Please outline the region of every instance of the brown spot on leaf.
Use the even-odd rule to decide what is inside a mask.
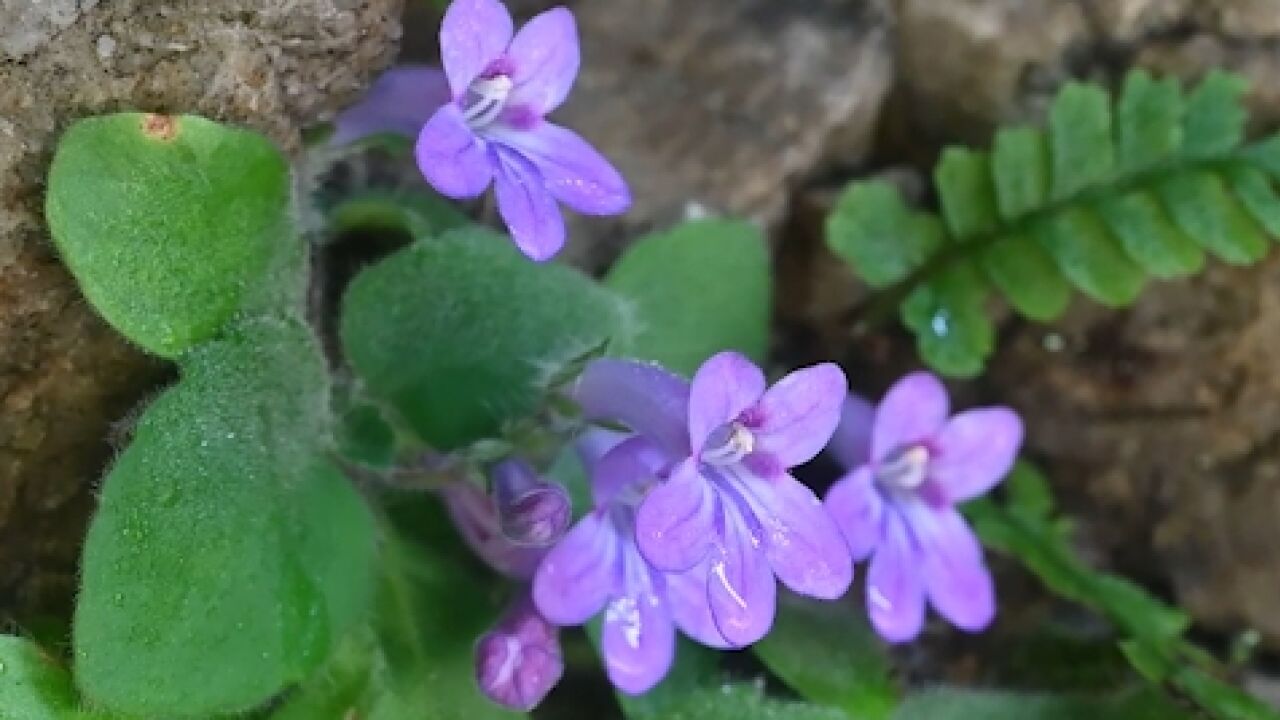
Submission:
[[[171,141],[178,134],[178,124],[177,119],[171,116],[155,114],[146,114],[142,122],[142,130],[147,136],[164,141]]]

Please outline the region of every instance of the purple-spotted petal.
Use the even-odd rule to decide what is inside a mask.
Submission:
[[[732,647],[745,647],[761,639],[771,627],[776,609],[776,582],[764,553],[760,551],[746,523],[735,508],[725,506],[724,511],[725,532],[718,547],[713,551],[708,567],[708,596],[712,615],[721,634]]]
[[[840,411],[847,392],[847,383],[843,370],[831,363],[824,363],[790,373],[766,391],[749,416],[749,424],[755,433],[757,444],[756,449],[769,453],[787,469],[808,462],[827,444],[840,421]]]
[[[443,19],[440,32],[440,46],[442,63],[454,98],[459,98],[491,63],[503,55],[511,42],[514,29],[512,18],[506,7],[497,0],[453,0]]]
[[[878,462],[902,446],[931,439],[942,429],[949,412],[949,400],[945,387],[934,375],[923,372],[917,372],[902,378],[889,391],[878,406],[872,433],[872,459]]]
[[[723,424],[736,420],[742,413],[756,404],[766,390],[766,382],[762,371],[743,355],[735,352],[721,352],[706,361],[697,371],[691,385],[689,404],[689,438],[694,449],[699,451],[709,435]]]
[[[649,592],[642,592],[632,596],[623,596],[611,600],[606,608],[602,632],[602,652],[607,675],[614,686],[627,694],[638,695],[650,690],[666,675],[674,659],[675,645],[675,629],[671,618],[659,598]]]
[[[925,611],[925,594],[919,561],[904,521],[898,513],[893,511],[884,513],[883,538],[871,561],[866,585],[867,607],[872,625],[883,638],[894,643],[907,642],[917,637],[923,626]]]
[[[693,640],[711,648],[724,649],[731,647],[724,638],[716,624],[710,608],[708,594],[708,563],[704,562],[686,572],[665,574],[667,600],[671,614],[678,628]]]
[[[521,28],[510,45],[508,56],[514,68],[512,76],[514,86],[508,100],[508,104],[528,107],[539,115],[546,115],[560,105],[568,95],[577,76],[580,64],[580,53],[577,29],[573,14],[567,8],[559,7],[537,15]]]
[[[689,398],[689,382],[654,364],[608,358],[591,361],[572,388],[572,397],[580,406],[586,419],[619,422],[635,432],[650,438],[669,453],[683,457],[690,455],[686,426]]]
[[[984,563],[981,545],[963,517],[953,508],[937,510],[915,503],[908,510],[911,523],[921,546],[921,569],[929,600],[939,613],[957,627],[971,632],[985,629],[995,616],[995,596],[992,578]]]
[[[600,512],[592,512],[582,518],[546,556],[538,569],[533,581],[533,598],[540,612],[550,621],[559,625],[577,625],[585,622],[600,611],[607,599],[618,587],[619,538],[608,518]]]
[[[936,438],[935,454],[931,458],[928,475],[939,483],[950,502],[962,502],[983,494],[989,490],[1008,474],[1015,460],[1023,438],[1023,425],[1017,414],[1007,408],[982,408],[960,413],[950,419]]]
[[[860,562],[868,558],[880,542],[884,509],[884,500],[876,487],[870,466],[864,465],[849,473],[832,486],[825,498],[825,508],[844,536],[854,562]]]
[[[553,196],[577,212],[588,215],[615,215],[624,212],[631,204],[630,191],[624,179],[614,166],[588,143],[573,131],[545,121],[537,121],[528,127],[514,128],[498,123],[486,131],[487,137],[516,151],[536,166],[546,188]]]
[[[437,110],[452,98],[445,76],[438,68],[424,65],[407,64],[394,66],[381,75],[358,102],[342,111],[334,119],[334,132],[327,141],[332,145],[345,145],[376,134],[389,133],[414,138]]]
[[[457,105],[449,103],[440,108],[422,128],[416,143],[415,154],[418,167],[428,182],[443,195],[456,199],[468,199],[477,197],[487,188],[493,178],[493,166],[484,143],[467,126]]]
[[[493,146],[498,163],[495,186],[499,212],[519,249],[530,259],[541,262],[551,258],[561,250],[565,240],[565,228],[563,218],[554,198],[544,186],[544,180],[531,162],[510,149]]]
[[[875,416],[875,407],[865,399],[855,394],[849,394],[846,398],[841,411],[840,421],[827,448],[845,469],[854,469],[871,461],[871,439]]]
[[[846,594],[852,580],[852,562],[848,548],[841,532],[812,491],[789,475],[783,475],[767,480],[755,480],[748,484],[746,497],[751,504],[756,520],[762,531],[765,554],[777,578],[793,592],[821,599],[834,600]]]
[[[590,468],[591,484],[594,502],[597,508],[605,508],[630,493],[640,496],[649,484],[656,482],[659,474],[663,472],[669,461],[666,454],[661,451],[656,444],[641,436],[634,436],[620,443],[606,453]]]
[[[688,570],[704,559],[713,542],[715,515],[719,504],[714,489],[699,473],[696,463],[689,459],[677,466],[668,480],[655,486],[640,505],[637,512],[635,531],[637,544],[644,557],[657,569],[668,572],[678,572]]]

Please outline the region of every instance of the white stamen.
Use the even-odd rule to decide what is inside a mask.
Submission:
[[[915,445],[900,451],[878,466],[876,473],[876,480],[884,485],[903,490],[914,490],[924,483],[929,460],[929,451],[925,446]]]
[[[742,424],[734,421],[730,426],[721,428],[712,433],[708,440],[711,445],[703,449],[701,459],[708,464],[722,466],[737,463],[754,450],[755,442],[754,434]],[[723,440],[716,442],[721,436],[725,436]]]
[[[498,75],[491,78],[480,78],[473,82],[467,92],[469,102],[464,111],[464,121],[474,129],[489,125],[500,115],[513,88],[513,81],[505,75]]]

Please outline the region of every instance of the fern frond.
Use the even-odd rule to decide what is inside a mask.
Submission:
[[[1073,288],[1111,308],[1133,303],[1148,277],[1170,280],[1202,271],[1207,254],[1232,265],[1250,265],[1265,257],[1272,237],[1280,237],[1280,135],[1245,147],[1244,79],[1215,71],[1185,96],[1176,78],[1154,79],[1142,70],[1130,73],[1114,106],[1106,89],[1090,84],[1068,83],[1053,101],[1046,129],[1023,127],[998,130],[989,151],[957,147],[945,149],[933,174],[940,206],[938,214],[909,208],[893,185],[878,181],[855,183],[844,192],[827,222],[828,243],[865,282],[881,290],[878,303],[891,302],[915,336],[923,359],[940,372],[959,377],[977,375],[994,346],[994,330],[986,305],[993,288],[1018,312],[1034,321],[1050,321],[1065,312]]]

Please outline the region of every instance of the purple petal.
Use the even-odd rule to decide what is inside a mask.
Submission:
[[[574,448],[584,468],[591,468],[609,451],[631,436],[630,434],[596,427],[590,427],[574,441]]]
[[[504,55],[511,41],[514,29],[512,18],[506,7],[496,0],[453,0],[444,17],[440,32],[440,45],[442,61],[454,99],[459,98],[492,62]]]
[[[689,400],[689,382],[652,363],[605,358],[591,361],[572,389],[572,397],[579,404],[587,420],[619,422],[636,432],[649,438],[673,455],[687,457],[690,453],[686,424]]]
[[[618,585],[619,537],[606,516],[598,512],[592,512],[582,518],[577,524],[547,555],[538,569],[533,582],[533,598],[540,612],[550,621],[559,625],[575,625],[582,624],[598,613]]]
[[[913,502],[908,509],[910,521],[921,546],[921,566],[926,590],[930,601],[937,610],[956,627],[973,632],[985,629],[993,620],[995,613],[995,596],[992,578],[984,563],[981,545],[963,517],[953,508],[937,510]]]
[[[646,490],[648,485],[655,483],[669,463],[668,456],[660,450],[656,444],[641,436],[633,436],[615,446],[591,466],[590,474],[593,497],[597,508],[605,508],[631,493],[638,496]]]
[[[904,521],[896,511],[884,513],[883,539],[872,558],[866,584],[867,606],[872,625],[883,638],[894,643],[907,642],[918,636],[924,624],[925,596],[917,555],[914,551],[909,533]]]
[[[842,408],[840,421],[827,448],[846,470],[852,470],[871,461],[871,439],[876,411],[873,405],[860,396],[850,393],[846,398]]]
[[[712,615],[708,595],[708,563],[704,562],[685,572],[665,575],[668,606],[677,627],[689,637],[706,646],[717,649],[726,649],[731,647],[719,630]]]
[[[498,162],[496,193],[499,212],[518,247],[530,259],[541,262],[549,259],[559,252],[565,242],[565,228],[563,218],[553,196],[549,193],[539,172],[530,162],[513,151],[495,145],[494,149]]]
[[[833,600],[846,594],[852,580],[852,559],[841,532],[812,491],[786,473],[770,479],[753,479],[743,484],[746,491],[743,496],[751,505],[755,518],[763,533],[764,550],[774,573],[781,582],[796,593],[822,599]]]
[[[1023,425],[1017,414],[1007,408],[986,408],[966,411],[951,418],[936,439],[935,455],[931,459],[928,475],[941,485],[948,499],[953,502],[962,502],[983,494],[993,487],[1008,474],[1015,460],[1023,439]]]
[[[626,694],[637,695],[650,690],[666,675],[674,659],[675,647],[675,629],[671,618],[657,596],[649,592],[643,592],[638,595],[615,598],[606,607],[602,635],[602,652],[608,677],[614,686]]]
[[[415,153],[418,167],[428,182],[443,195],[456,199],[468,199],[477,197],[487,188],[493,178],[493,166],[484,144],[467,126],[457,105],[450,103],[441,107],[422,128],[415,147]]]
[[[706,361],[697,371],[692,382],[689,401],[689,436],[692,446],[699,451],[708,436],[722,425],[738,419],[742,413],[756,404],[767,389],[765,379],[760,369],[744,356],[735,352],[721,352]]]
[[[440,492],[448,512],[463,539],[473,552],[498,572],[512,578],[525,580],[532,578],[547,551],[543,548],[520,547],[506,539],[501,533],[495,505],[491,497],[479,488],[466,482],[454,482],[443,487]]]
[[[577,134],[570,130],[545,121],[538,121],[529,127],[513,128],[500,123],[485,131],[489,138],[510,148],[532,162],[542,176],[544,186],[556,198],[578,212],[587,215],[615,215],[624,212],[631,204],[630,191],[624,179],[608,160]]]
[[[705,558],[713,540],[715,514],[718,504],[714,489],[699,473],[696,465],[690,458],[673,469],[670,479],[654,487],[641,503],[637,512],[635,529],[637,545],[646,559],[658,569],[667,572],[678,572],[688,570]]]
[[[512,76],[514,86],[508,100],[509,104],[526,106],[541,116],[548,114],[562,103],[569,93],[577,76],[580,64],[580,53],[577,29],[573,14],[566,8],[558,7],[535,16],[521,28],[510,45],[508,56],[514,68]]]
[[[825,363],[790,373],[768,389],[750,414],[748,425],[756,432],[757,450],[768,452],[786,468],[804,464],[817,455],[828,442],[840,421],[840,411],[847,392],[847,382],[843,371],[835,364]]]
[[[548,624],[534,609],[526,597],[515,603],[496,627],[478,640],[475,650],[475,668],[477,683],[483,693],[493,701],[503,706],[526,712],[537,706],[557,683],[563,673],[563,661],[555,628]]]
[[[713,617],[721,634],[732,647],[744,647],[757,641],[767,633],[772,624],[776,608],[776,582],[765,556],[757,547],[757,542],[736,509],[726,506],[724,510],[725,530],[720,546],[713,552],[708,569],[708,596]]]
[[[878,462],[901,447],[930,439],[942,429],[949,411],[949,399],[945,388],[937,378],[930,373],[918,372],[904,377],[893,386],[882,400],[877,410],[872,435],[872,459]]]
[[[359,101],[341,112],[334,119],[335,130],[328,141],[330,145],[338,146],[348,144],[376,134],[392,133],[413,139],[437,110],[452,98],[445,75],[437,68],[425,65],[407,64],[392,67],[378,78]]]
[[[828,492],[825,501],[825,508],[844,536],[854,562],[860,562],[868,558],[880,542],[884,508],[884,500],[876,487],[870,466],[864,465],[840,479]]]

